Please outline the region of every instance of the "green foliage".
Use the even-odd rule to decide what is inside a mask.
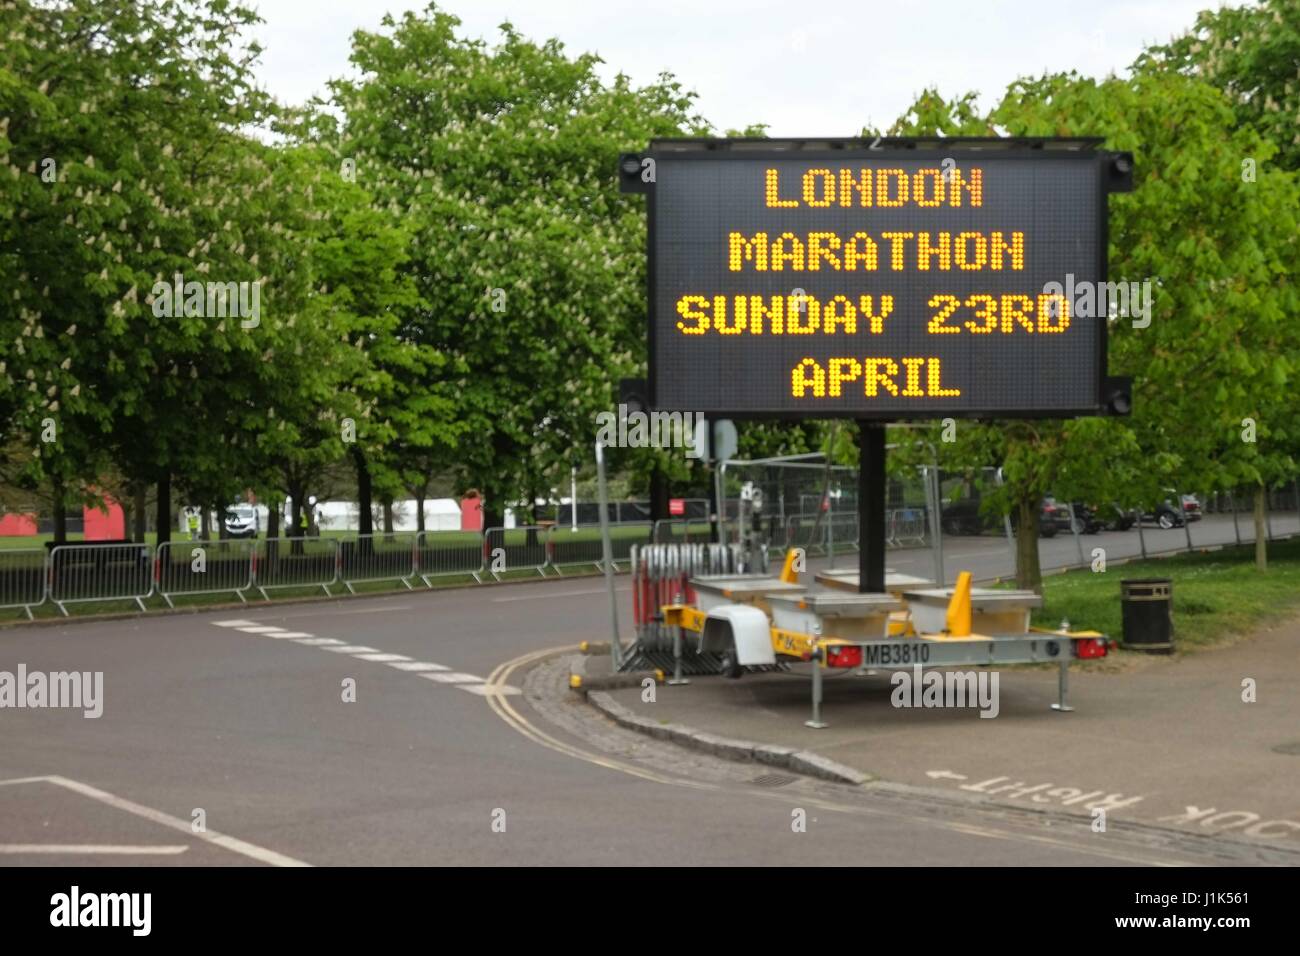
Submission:
[[[1300,67],[1300,5],[1293,0],[1265,0],[1255,5],[1220,8],[1200,13],[1192,30],[1170,43],[1147,50],[1137,62],[1142,70],[1170,69],[1202,77],[1225,92],[1242,123],[1251,126],[1278,149],[1277,161],[1287,170],[1300,170]]]
[[[543,491],[567,476],[570,465],[586,463],[596,430],[595,414],[613,408],[617,380],[640,371],[644,357],[644,211],[639,197],[620,196],[615,175],[618,152],[657,136],[678,135],[703,127],[690,113],[690,97],[668,78],[639,90],[624,75],[602,84],[592,55],[569,56],[558,42],[531,43],[505,23],[496,47],[457,35],[458,20],[431,5],[424,13],[384,18],[384,32],[356,34],[352,60],[361,77],[333,84],[334,100],[346,115],[341,156],[355,160],[358,179],[411,224],[410,262],[404,267],[416,282],[427,309],[412,326],[413,337],[455,361],[451,379],[466,437],[456,459],[463,485],[481,488],[495,506]]]

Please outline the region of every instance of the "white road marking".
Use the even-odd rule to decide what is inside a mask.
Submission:
[[[87,854],[110,855],[177,855],[187,851],[190,847],[182,845],[160,845],[156,846],[128,845],[70,844],[0,844],[0,854]]]
[[[297,618],[350,615],[376,613],[391,611],[411,610],[411,606],[380,606],[376,607],[347,610],[324,610],[317,612],[290,613],[274,615],[278,619],[292,619]]]
[[[71,779],[55,775],[0,781],[0,785],[39,782],[44,782],[63,787],[122,811],[182,832],[194,839],[214,844],[227,850],[273,866],[311,866],[309,864],[268,849],[210,830],[194,833],[190,820],[178,818]]]
[[[592,595],[607,593],[605,588],[596,589],[560,592],[532,595],[501,597],[492,599],[494,603],[503,603],[544,599]],[[615,590],[631,590],[626,586],[619,586]]]
[[[258,622],[247,620],[236,620],[213,621],[212,624],[222,627],[238,627],[254,625]]]
[[[423,673],[418,676],[435,682],[452,684],[471,683],[482,683],[483,679],[471,674],[453,672],[449,673]]]
[[[436,663],[417,661],[408,656],[383,651],[369,646],[348,644],[338,639],[318,637],[306,632],[287,631],[281,628],[257,624],[256,622],[239,620],[227,622],[222,626],[231,626],[245,632],[265,635],[276,639],[291,638],[303,645],[317,647],[337,653],[346,653],[360,660],[377,663],[384,663],[394,668],[438,683],[449,684],[484,697],[520,694],[520,689],[504,685],[486,685],[484,679],[472,674],[451,671],[449,667]],[[604,589],[563,593],[555,596],[604,593]],[[518,597],[498,600],[518,600]]]
[[[515,687],[507,685],[491,685],[483,683],[471,685],[460,685],[456,688],[485,697],[492,696],[503,696],[520,694],[521,690]]]
[[[933,770],[925,772],[927,776],[933,779],[944,779],[965,780],[969,778],[965,775],[959,774],[945,770]]]

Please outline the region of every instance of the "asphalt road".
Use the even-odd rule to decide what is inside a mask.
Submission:
[[[763,787],[762,770],[621,737],[578,707],[559,725],[526,693],[527,666],[501,667],[539,651],[608,636],[608,613],[599,579],[580,579],[194,614],[0,631],[0,670],[103,672],[103,715],[89,720],[78,710],[0,709],[0,863],[57,865],[424,864],[973,864],[1072,865],[1197,862],[1197,858],[1171,848],[991,814],[975,806],[865,795],[837,785],[798,780]],[[982,578],[996,573],[996,538],[952,546]],[[891,563],[904,570],[926,555],[899,553]],[[802,812],[807,831],[793,832]]]
[[[1136,528],[1123,532],[1107,531],[1077,537],[1067,531],[1039,541],[1040,565],[1045,571],[1090,563],[1095,548],[1103,548],[1108,564],[1142,556],[1143,538],[1148,555],[1187,550],[1189,534],[1193,550],[1234,544],[1254,541],[1251,515],[1239,515],[1237,530],[1230,515],[1209,515],[1182,528],[1163,530],[1151,525],[1144,526],[1141,536]],[[981,536],[944,537],[943,542],[945,580],[951,584],[960,570],[971,570],[978,580],[1013,576],[1015,569],[1014,544],[1003,535],[986,534]],[[934,553],[926,547],[890,551],[888,565],[901,572],[933,578],[935,565]],[[1271,525],[1274,538],[1300,534],[1300,523],[1294,511],[1272,515]],[[838,566],[850,566],[856,559],[856,554],[836,556]]]

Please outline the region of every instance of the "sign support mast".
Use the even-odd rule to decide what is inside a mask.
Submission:
[[[859,419],[858,519],[859,525],[859,593],[885,593],[886,528],[885,523],[886,481],[886,433],[884,423]]]

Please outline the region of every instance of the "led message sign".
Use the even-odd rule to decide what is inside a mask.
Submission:
[[[843,149],[818,153],[653,149],[641,159],[650,205],[650,391],[655,408],[718,414],[896,419],[976,416],[1019,417],[1099,413],[1105,403],[1105,318],[1079,314],[1061,288],[1105,281],[1107,165],[1112,155],[1090,149],[1049,151],[1025,149],[951,151]]]

